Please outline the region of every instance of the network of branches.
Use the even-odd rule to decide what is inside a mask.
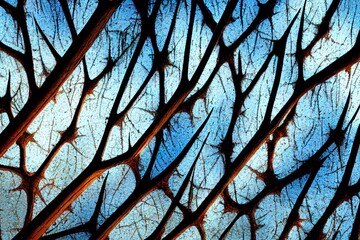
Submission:
[[[360,225],[360,126],[360,3],[350,0],[230,0],[226,1],[188,0],[71,0],[0,0],[0,173],[0,239],[292,239],[360,239]]]

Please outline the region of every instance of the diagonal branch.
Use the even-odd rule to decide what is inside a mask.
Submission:
[[[103,3],[98,5],[94,13],[78,36],[74,41],[60,61],[47,78],[37,94],[31,97],[19,113],[0,135],[0,156],[4,155],[4,154],[28,127],[36,117],[54,97],[61,86],[73,72],[104,27],[121,2],[103,1]]]

